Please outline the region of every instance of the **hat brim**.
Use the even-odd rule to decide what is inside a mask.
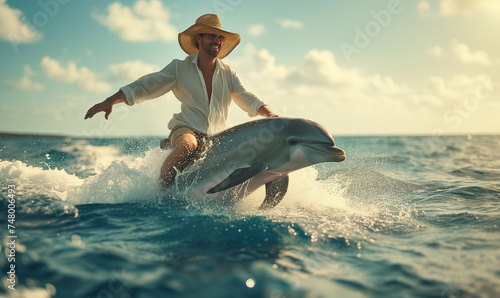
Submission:
[[[226,31],[212,27],[202,24],[195,24],[190,27],[183,32],[179,33],[178,37],[179,43],[181,47],[186,53],[190,55],[195,53],[199,51],[196,45],[196,36],[199,34],[216,34],[224,36],[224,40],[218,56],[219,60],[225,57],[234,50],[234,49],[240,42],[241,38],[239,34]]]

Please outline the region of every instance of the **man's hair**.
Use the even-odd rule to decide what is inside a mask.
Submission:
[[[196,48],[200,49],[199,48],[199,44],[196,40],[195,43]],[[203,37],[204,35],[204,33],[199,34],[196,36],[200,36]]]

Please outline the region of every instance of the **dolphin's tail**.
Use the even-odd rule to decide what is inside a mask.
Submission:
[[[266,191],[266,195],[264,200],[262,204],[260,205],[259,209],[269,209],[274,207],[278,205],[284,197],[287,191],[289,182],[289,178],[287,174],[287,176],[273,180],[265,185]]]

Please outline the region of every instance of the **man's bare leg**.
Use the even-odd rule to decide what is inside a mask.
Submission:
[[[185,168],[189,161],[190,157],[196,149],[198,145],[196,138],[191,134],[186,133],[178,137],[176,141],[175,146],[173,150],[165,160],[161,167],[160,174],[160,179],[164,188],[167,188],[174,181],[176,174],[176,170],[181,171]]]

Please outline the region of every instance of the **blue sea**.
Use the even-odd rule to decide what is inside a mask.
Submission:
[[[198,204],[178,194],[162,192],[157,179],[160,165],[168,152],[158,149],[160,138],[152,137],[103,139],[4,135],[0,139],[0,227],[2,242],[0,263],[2,280],[0,296],[11,297],[379,297],[500,297],[500,139],[499,135],[335,137],[336,145],[346,151],[347,160],[341,163],[321,164],[291,173],[289,192],[276,208],[265,211],[257,209],[265,196],[262,189],[234,204]],[[9,232],[9,209],[15,209],[15,219]],[[15,279],[9,281],[11,265],[15,265]],[[16,202],[9,205],[9,193]],[[14,250],[8,244],[15,239]],[[8,257],[14,251],[15,260]]]

